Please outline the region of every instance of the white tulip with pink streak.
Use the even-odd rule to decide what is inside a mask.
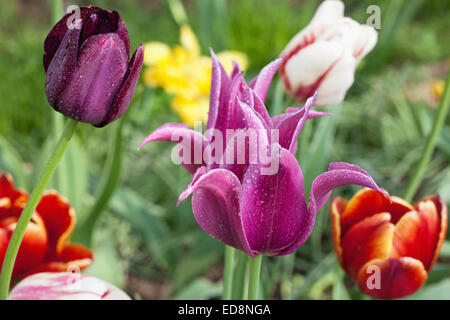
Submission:
[[[14,287],[9,296],[9,300],[130,300],[130,298],[126,293],[114,286],[106,282],[94,277],[75,273],[65,272],[63,273],[40,273],[27,277]]]
[[[377,32],[373,27],[360,24],[350,18],[344,16],[344,4],[337,0],[326,0],[318,8],[311,22],[295,36],[291,40],[282,53],[283,61],[279,71],[287,93],[299,101],[306,101],[315,91],[319,90],[317,105],[323,105],[333,104],[342,102],[347,91],[353,83],[355,70],[360,60],[372,50],[377,41]]]

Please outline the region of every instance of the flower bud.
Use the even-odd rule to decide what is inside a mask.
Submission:
[[[80,19],[70,22],[73,18],[71,13],[67,14],[56,24],[47,37],[44,44],[44,67],[47,73],[45,85],[47,98],[51,106],[57,111],[77,121],[89,123],[97,127],[102,127],[123,115],[129,105],[142,68],[144,52],[144,45],[140,46],[129,62],[129,40],[127,28],[116,11],[112,12],[95,7],[80,7]]]
[[[317,105],[324,105],[342,102],[347,91],[354,82],[354,72],[359,62],[375,45],[377,41],[377,33],[374,28],[367,25],[361,25],[349,18],[344,16],[344,5],[341,1],[329,0],[323,2],[317,10],[311,22],[290,41],[282,53],[284,59],[280,68],[280,73],[286,92],[299,101],[306,101],[315,91],[319,90]]]

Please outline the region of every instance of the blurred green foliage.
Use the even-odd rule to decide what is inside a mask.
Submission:
[[[300,139],[298,156],[308,183],[332,161],[345,161],[359,165],[368,171],[379,184],[394,194],[401,195],[411,171],[421,154],[424,141],[436,113],[427,96],[431,82],[445,77],[444,62],[450,55],[450,1],[352,0],[346,2],[346,14],[362,23],[367,19],[366,7],[375,3],[381,7],[381,26],[377,48],[363,61],[356,75],[356,81],[342,106],[330,108],[337,116],[309,121]],[[161,90],[146,88],[139,83],[123,129],[123,158],[119,185],[97,226],[92,245],[98,259],[88,272],[123,287],[136,298],[215,298],[220,297],[223,245],[200,230],[193,217],[189,200],[176,207],[178,195],[190,181],[190,175],[170,161],[171,144],[162,142],[150,144],[138,153],[137,147],[146,135],[165,122],[179,120],[170,110],[170,97]],[[42,65],[43,42],[51,26],[50,1],[5,0],[0,2],[0,94],[1,99],[0,130],[0,171],[11,171],[20,187],[30,189],[54,137],[53,112],[46,101],[44,87],[45,74]],[[184,0],[190,22],[201,43],[204,54],[210,46],[216,50],[233,49],[247,53],[250,60],[249,78],[270,61],[278,56],[290,38],[309,22],[319,2],[312,0]],[[278,258],[264,258],[261,298],[288,298],[365,299],[337,266],[332,245],[327,207],[319,213],[313,236],[294,255]],[[105,166],[117,124],[101,129],[80,125],[72,154],[67,155],[75,166],[59,178],[68,183],[66,195],[77,210],[79,221],[84,221],[98,191],[100,177]],[[96,5],[120,12],[129,29],[132,49],[142,42],[156,40],[174,44],[178,42],[178,28],[164,0],[102,1],[73,1],[65,4]],[[436,151],[416,198],[438,192],[450,203],[450,127],[448,119]],[[427,285],[413,297],[419,298],[448,298],[450,275],[450,244],[446,242],[439,262],[431,273]],[[270,90],[266,105],[271,113],[278,113],[294,103],[283,96],[275,80]],[[358,188],[346,187],[338,191],[348,198]],[[59,186],[55,178],[52,187]]]

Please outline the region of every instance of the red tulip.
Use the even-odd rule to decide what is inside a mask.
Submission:
[[[382,299],[393,299],[402,297],[412,294],[422,286],[438,257],[446,235],[448,220],[448,213],[447,206],[438,195],[426,197],[412,206],[404,200],[395,196],[391,197],[392,202],[383,194],[371,189],[363,189],[354,195],[350,202],[337,196],[333,199],[330,208],[335,249],[340,264],[352,279],[357,282],[361,291],[370,296]]]
[[[54,191],[46,191],[41,199],[31,220],[26,229],[16,260],[12,277],[18,279],[30,274],[45,271],[60,272],[69,270],[73,267],[83,269],[89,266],[93,260],[92,252],[88,249],[81,245],[68,243],[69,238],[75,226],[76,220],[75,212],[68,202]],[[13,180],[10,175],[5,174],[0,177],[0,267],[1,267],[10,239],[29,196],[25,191],[14,188]]]

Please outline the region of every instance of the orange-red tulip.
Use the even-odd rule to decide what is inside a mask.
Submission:
[[[75,212],[68,202],[54,191],[46,191],[41,199],[31,220],[26,229],[25,234],[18,253],[13,272],[13,278],[18,279],[30,274],[44,271],[61,272],[69,270],[73,267],[83,269],[92,264],[93,256],[90,250],[81,245],[68,243],[69,238],[75,226],[76,220]],[[15,189],[12,177],[8,174],[0,175],[0,270],[11,237],[17,222],[28,199],[28,194],[20,189]]]
[[[350,202],[337,196],[333,200],[330,207],[335,250],[340,265],[357,284],[362,292],[373,297],[383,299],[393,299],[410,295],[420,288],[426,280],[429,272],[438,258],[446,234],[448,221],[448,208],[438,195],[430,196],[425,198],[413,205],[400,198],[391,196],[392,203],[385,195],[371,189],[363,189],[354,195]]]

